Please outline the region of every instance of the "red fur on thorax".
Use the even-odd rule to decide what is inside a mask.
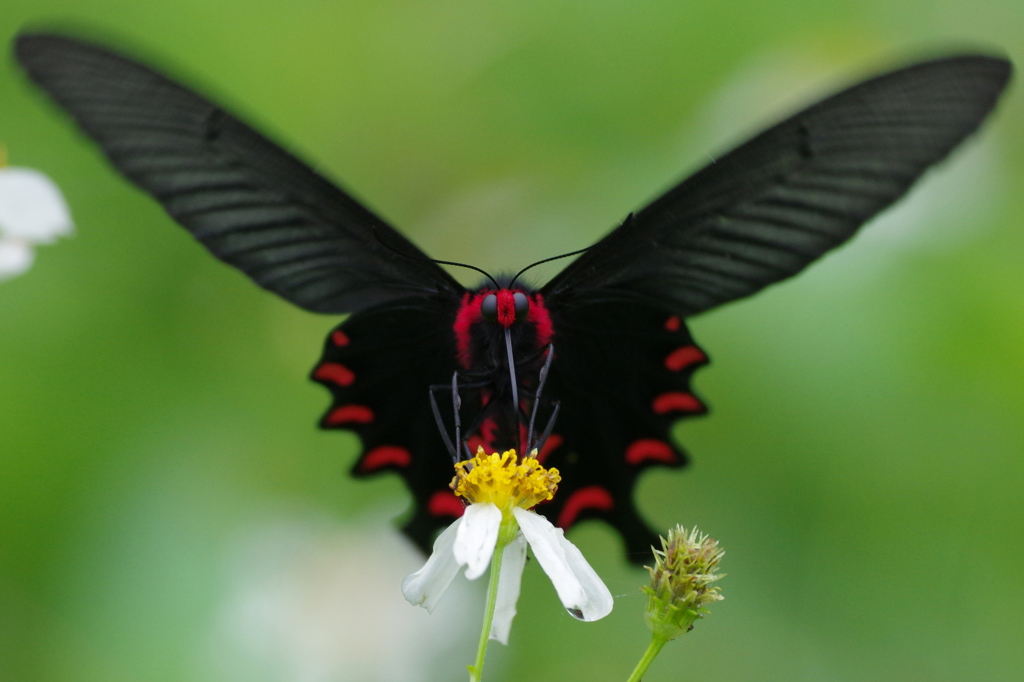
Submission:
[[[514,320],[514,290],[503,289],[496,292],[492,290],[485,290],[475,293],[468,292],[464,294],[453,324],[453,330],[456,342],[457,360],[462,368],[468,369],[472,368],[473,357],[472,346],[473,342],[472,327],[482,321],[480,306],[483,298],[491,293],[496,293],[498,300],[498,323],[506,327],[510,326]],[[525,321],[534,327],[536,338],[536,346],[540,348],[550,343],[553,333],[552,321],[540,293],[530,294],[531,304]]]
[[[474,324],[481,320],[480,304],[481,294],[472,294],[468,292],[464,295],[453,326],[456,341],[457,357],[459,364],[465,369],[470,368],[472,361],[471,345],[472,341],[471,328]]]
[[[532,296],[530,308],[527,317],[527,321],[533,324],[536,330],[537,344],[538,347],[545,346],[550,343],[553,333],[553,327],[550,315],[544,303],[541,293],[537,293]]]
[[[505,328],[510,327],[515,321],[514,296],[513,292],[507,289],[501,289],[496,293],[497,303],[497,318],[500,325]]]

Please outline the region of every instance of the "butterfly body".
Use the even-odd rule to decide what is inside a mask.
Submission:
[[[489,283],[459,296],[438,296],[426,307],[421,300],[389,302],[351,316],[330,334],[311,377],[332,392],[332,404],[320,422],[323,428],[353,430],[364,446],[352,472],[357,478],[391,470],[403,476],[415,496],[418,511],[404,528],[422,547],[428,547],[434,530],[460,514],[463,507],[449,489],[452,459],[439,438],[422,437],[436,426],[427,399],[427,386],[439,387],[443,403],[454,372],[458,374],[461,416],[468,450],[523,449],[534,392],[548,353],[554,353],[537,423],[545,422],[557,402],[561,412],[537,456],[544,465],[558,468],[567,484],[555,499],[537,509],[565,528],[585,518],[601,518],[629,531],[631,551],[642,552],[652,537],[628,497],[637,475],[649,466],[682,467],[687,457],[672,441],[669,430],[680,417],[702,415],[707,409],[689,387],[693,371],[707,363],[707,355],[695,345],[682,319],[668,312],[631,302],[594,302],[585,316],[568,321],[564,334],[540,292],[521,285],[505,290]],[[488,295],[521,292],[529,301],[528,312],[505,327],[500,321],[486,318],[481,306]],[[515,411],[504,330],[511,338],[517,394],[524,399]],[[422,386],[420,394],[397,395],[394,386]],[[605,329],[608,319],[623,323],[621,328]],[[588,384],[577,379],[579,373],[592,376]]]
[[[707,411],[690,386],[692,374],[709,360],[690,335],[684,320],[795,275],[820,256],[849,239],[862,224],[903,196],[915,181],[979,127],[994,107],[1012,71],[1005,58],[970,54],[928,60],[868,79],[804,109],[728,152],[636,212],[538,289],[502,279],[468,290],[385,221],[286,151],[210,101],[144,65],[100,46],[56,34],[20,35],[14,52],[23,68],[101,147],[117,170],[153,197],[212,254],[303,310],[350,316],[330,334],[311,377],[331,391],[332,403],[320,426],[356,432],[363,446],[353,474],[399,473],[414,496],[414,511],[404,530],[422,547],[463,508],[451,492],[452,455],[439,433],[438,421],[448,430],[459,415],[463,429],[456,447],[521,448],[530,438],[530,416],[553,425],[537,456],[563,474],[558,496],[536,508],[565,529],[586,518],[604,519],[620,532],[633,559],[644,557],[656,536],[637,512],[632,493],[639,475],[650,466],[682,467],[687,457],[670,436],[677,420]],[[438,420],[430,399],[447,406]]]

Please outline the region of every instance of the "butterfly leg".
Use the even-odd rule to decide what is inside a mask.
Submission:
[[[437,426],[446,448],[456,464],[459,460],[458,453],[451,440],[448,434],[447,429],[442,418],[435,393],[438,390],[442,390],[450,387],[442,384],[431,385],[428,390],[429,398],[433,415]],[[456,428],[456,442],[459,442],[460,435],[459,434],[460,423],[459,410],[461,402],[456,389],[458,372],[454,372],[452,380],[453,406],[455,416]]]
[[[453,410],[454,425],[455,431],[455,443],[462,443],[461,432],[461,406],[462,402],[458,387],[458,372],[454,371],[452,376],[451,387]]]
[[[455,463],[463,459],[472,459],[467,443],[462,439],[462,428],[461,413],[462,399],[460,389],[472,389],[486,387],[488,382],[478,382],[463,384],[459,384],[459,371],[453,372],[451,384],[438,384],[429,386],[429,396],[432,412],[446,448]],[[453,442],[449,436],[446,425],[441,415],[436,395],[440,391],[451,391],[455,438]],[[466,433],[471,433],[479,426],[480,418],[478,418]]]
[[[554,355],[552,343],[547,346],[547,355],[541,369],[539,374],[537,388],[533,400],[529,422],[526,443],[528,448],[526,452],[532,451],[533,438],[536,418],[543,390]]]
[[[538,451],[542,450],[552,432],[555,423],[560,409],[560,401],[554,399],[552,412],[542,433],[535,443],[531,444],[528,452]]]

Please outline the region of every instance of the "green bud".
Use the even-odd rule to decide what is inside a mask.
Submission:
[[[668,642],[692,629],[694,621],[708,613],[707,605],[724,598],[712,583],[724,576],[716,573],[719,561],[725,552],[718,547],[718,542],[694,528],[688,533],[681,525],[669,530],[668,539],[661,538],[662,550],[654,549],[655,567],[647,567],[651,575],[651,585],[640,588],[649,596],[644,619],[654,635]]]

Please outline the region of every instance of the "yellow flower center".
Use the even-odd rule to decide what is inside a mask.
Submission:
[[[536,451],[518,461],[515,450],[509,450],[501,454],[494,453],[487,455],[481,446],[475,457],[455,464],[456,474],[451,483],[451,487],[455,494],[465,498],[471,503],[493,503],[504,512],[510,512],[514,506],[529,509],[542,501],[552,499],[561,479],[557,468],[546,469],[537,462]]]

